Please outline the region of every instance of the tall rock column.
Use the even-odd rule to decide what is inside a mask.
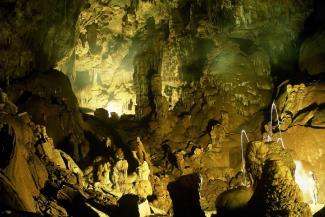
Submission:
[[[157,101],[154,96],[161,96],[161,79],[159,79],[160,75],[161,57],[160,52],[151,51],[151,52],[147,51],[137,55],[134,60],[134,75],[133,73],[134,86],[136,94],[136,105],[135,109],[137,118],[140,119],[156,113]]]
[[[151,91],[154,102],[155,114],[154,112],[155,118],[155,119],[160,120],[165,118],[167,114],[169,108],[169,104],[167,100],[162,94],[162,77],[160,73],[153,75],[151,81]]]

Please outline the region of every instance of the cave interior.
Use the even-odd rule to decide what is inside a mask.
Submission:
[[[148,216],[203,217],[325,217],[325,0],[0,0],[0,216],[21,217],[47,216],[52,217],[144,217]]]

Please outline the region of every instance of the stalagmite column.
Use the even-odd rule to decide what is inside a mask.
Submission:
[[[155,51],[147,51],[136,56],[134,62],[134,74],[133,74],[135,93],[136,91],[136,109],[135,107],[136,114],[139,119],[146,117],[150,115],[154,115],[154,118],[158,119],[165,116],[165,115],[168,110],[168,104],[166,100],[162,95],[162,81],[160,73],[161,63],[161,52]]]

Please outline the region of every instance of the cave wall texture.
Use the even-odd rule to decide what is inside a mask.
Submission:
[[[75,26],[81,9],[82,1],[1,1],[1,27],[1,81],[9,80],[24,77],[34,70],[43,71],[55,66],[58,61],[69,53],[74,46],[75,36]]]
[[[271,66],[281,71],[278,76],[286,77],[286,73],[295,73],[293,67],[297,52],[299,52],[298,38],[303,29],[304,22],[311,12],[312,2],[304,1],[266,1],[260,2],[254,1],[108,1],[89,1],[86,9],[81,13],[77,27],[80,33],[74,52],[58,65],[69,76],[77,90],[76,92],[82,107],[88,108],[105,107],[111,101],[118,103],[127,114],[126,104],[132,99],[134,103],[136,94],[136,84],[133,88],[133,72],[140,67],[145,74],[148,67],[160,74],[163,84],[163,94],[169,101],[171,106],[175,106],[182,93],[182,87],[193,81],[198,81],[205,74],[209,74],[209,78],[233,82],[232,74],[252,73],[246,78],[252,92],[262,92],[256,98],[262,97],[264,90],[270,90],[272,86],[269,78]],[[223,75],[225,69],[234,71],[228,76]],[[261,77],[258,83],[253,79],[256,75]],[[233,100],[242,101],[240,95]],[[247,102],[252,105],[256,102]]]
[[[245,128],[250,139],[266,141],[272,129],[276,138],[280,136],[279,128],[270,128],[270,105],[274,100],[279,112],[283,140],[288,151],[295,159],[303,162],[305,168],[314,172],[318,181],[319,201],[325,204],[325,115],[324,111],[325,99],[324,79],[325,65],[325,3],[321,0],[1,0],[0,5],[0,131],[1,135],[0,192],[8,196],[0,199],[0,213],[3,206],[21,211],[46,213],[50,216],[61,216],[80,215],[83,211],[91,216],[98,216],[101,210],[114,216],[122,216],[123,195],[134,194],[144,198],[152,194],[150,206],[158,208],[155,212],[172,213],[172,205],[167,186],[181,176],[198,173],[204,181],[200,185],[200,207],[205,211],[215,211],[216,196],[240,183],[240,178],[232,179],[241,168],[240,131]],[[294,206],[292,200],[283,206],[295,215],[310,216],[310,211],[306,210],[288,168],[276,159],[271,158],[267,161],[265,182],[270,186],[280,173],[276,188],[285,189],[287,183],[300,205]],[[265,203],[263,207],[272,206],[272,210],[260,210],[261,215],[272,216],[281,204]],[[268,188],[261,187],[263,194],[256,196],[266,202],[272,195]],[[186,189],[194,181],[180,178]],[[285,191],[276,196],[283,202],[288,195]],[[248,192],[249,198],[255,194]]]

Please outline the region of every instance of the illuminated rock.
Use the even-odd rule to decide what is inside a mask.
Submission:
[[[136,168],[136,172],[130,173],[129,170],[129,163],[124,157],[123,151],[121,149],[117,149],[115,156],[116,159],[108,159],[104,157],[98,157],[94,160],[90,166],[86,168],[84,172],[85,176],[85,184],[88,189],[94,189],[105,194],[111,194],[120,199],[123,195],[132,194],[138,195],[139,197],[144,198],[152,194],[152,190],[151,183],[149,179],[150,171],[148,163],[145,161],[141,162]]]
[[[295,180],[303,194],[303,198],[306,203],[313,204],[317,204],[318,202],[318,193],[316,180],[315,176],[312,171],[307,171],[304,169],[301,161],[295,161],[296,166],[295,175]]]
[[[291,155],[287,150],[282,147],[281,143],[275,142],[265,142],[255,141],[248,144],[246,152],[246,164],[247,172],[251,173],[253,177],[255,184],[261,179],[263,172],[263,167],[266,160],[271,159],[278,160],[276,159],[281,159],[285,164],[291,172],[291,173],[294,178],[295,166]]]
[[[42,146],[41,146],[44,152],[44,153],[49,159],[51,161],[57,166],[60,168],[65,169],[66,169],[66,167],[65,162],[64,162],[59,150],[55,149],[54,146],[53,141],[51,140],[49,140],[44,143],[43,142]]]
[[[280,143],[267,143],[255,141],[248,144],[247,148],[246,161],[247,172],[251,174],[253,179],[252,192],[252,198],[248,197],[243,205],[232,209],[229,202],[218,208],[223,212],[217,214],[221,216],[227,216],[231,213],[238,215],[241,211],[244,216],[258,215],[269,216],[281,215],[288,216],[313,216],[307,203],[304,202],[303,195],[300,190],[294,179],[295,170],[295,166],[289,153],[284,149]],[[239,191],[234,188],[234,195],[228,194],[230,200],[236,199],[236,192]]]
[[[286,130],[289,126],[294,125],[306,125],[308,121],[312,119],[314,115],[317,111],[318,106],[324,103],[324,85],[320,84],[308,85],[302,84],[296,85],[287,84],[284,92],[280,94],[277,100],[277,104],[280,112],[281,126],[282,130]]]
[[[322,110],[319,110],[316,112],[315,113],[311,123],[312,126],[317,127],[325,128],[325,109],[320,109]]]
[[[0,115],[19,123],[17,127],[9,121],[0,125],[1,131],[1,169],[16,165],[10,172],[5,171],[0,188],[6,192],[0,202],[23,211],[36,209],[42,215],[65,216],[94,216],[105,215],[116,216],[116,200],[130,194],[138,196],[134,207],[139,215],[139,205],[144,201],[143,215],[148,214],[148,201],[168,213],[171,208],[170,197],[166,191],[168,183],[180,176],[196,172],[202,174],[204,181],[200,190],[200,205],[204,210],[213,211],[216,196],[228,188],[236,188],[243,183],[241,176],[231,179],[242,167],[240,161],[246,146],[242,144],[242,155],[235,135],[244,127],[253,139],[260,138],[268,107],[275,95],[281,118],[287,150],[283,150],[279,144],[262,142],[250,143],[247,148],[248,168],[254,179],[254,189],[264,177],[269,189],[265,189],[262,202],[275,196],[279,201],[267,201],[273,211],[289,208],[292,215],[298,215],[288,198],[284,189],[288,188],[289,194],[297,192],[292,184],[294,165],[288,152],[300,159],[307,170],[312,171],[320,186],[319,201],[323,200],[324,172],[324,148],[323,87],[322,82],[308,82],[322,77],[323,62],[321,58],[323,46],[314,47],[324,37],[318,30],[323,27],[322,4],[307,0],[252,1],[212,0],[172,0],[168,1],[150,0],[61,0],[47,1],[6,0],[0,3],[0,52],[0,85],[9,95],[0,94]],[[12,154],[12,141],[26,136],[21,144],[26,148],[17,156]],[[273,131],[274,138],[278,137],[277,127],[267,127],[264,136]],[[275,92],[273,85],[281,82],[288,78]],[[303,70],[316,76],[308,78],[298,65]],[[184,198],[186,191],[176,197]],[[283,165],[276,161],[280,161],[288,167],[282,170]],[[287,85],[293,78],[295,85]],[[268,159],[274,161],[266,167]],[[128,204],[123,211],[129,212]],[[47,70],[55,67],[60,70]]]
[[[150,156],[146,151],[144,145],[141,140],[140,137],[137,137],[135,142],[134,140],[132,144],[131,145],[131,150],[134,158],[138,161],[139,165],[141,165],[145,163],[150,165],[151,163]]]
[[[162,59],[154,69],[161,75],[163,95],[167,99],[172,109],[179,100],[184,86],[186,82],[197,81],[206,69],[211,68],[210,57],[221,54],[223,50],[232,49],[237,46],[245,53],[251,54],[251,48],[256,45],[260,48],[250,57],[254,65],[254,69],[248,71],[256,71],[260,76],[270,69],[267,62],[282,65],[282,59],[290,59],[283,51],[292,49],[290,44],[297,36],[307,14],[302,8],[309,6],[309,1],[296,4],[291,1],[278,5],[277,10],[268,10],[264,8],[273,7],[272,3],[234,2],[209,3],[205,1],[184,2],[180,1],[163,2],[149,1],[104,2],[96,0],[91,0],[85,9],[80,14],[78,25],[79,36],[76,41],[76,48],[72,54],[58,64],[58,68],[70,76],[81,106],[93,110],[100,107],[104,107],[113,102],[118,103],[120,108],[124,107],[131,99],[136,102],[136,90],[132,85],[138,81],[131,76],[139,70],[131,64],[138,54],[151,50],[152,56],[158,56]],[[259,88],[266,90],[272,86],[268,80],[263,78],[258,80],[257,84]],[[131,114],[136,111],[123,109],[122,113]],[[94,45],[98,53],[92,51]],[[235,62],[243,62],[235,57]],[[281,13],[281,11],[292,11],[289,13]],[[269,55],[264,61],[261,57]],[[282,19],[286,22],[277,22]],[[267,19],[271,16],[275,19]],[[242,96],[237,95],[237,99]],[[148,111],[143,111],[145,115]]]
[[[121,193],[121,195],[127,193],[127,184],[128,168],[128,164],[127,160],[124,159],[124,157],[123,153],[121,149],[120,148],[117,152],[117,161],[113,167],[112,180],[113,185],[113,189]]]
[[[2,113],[0,118],[1,146],[3,151],[1,153],[1,175],[0,179],[1,191],[1,203],[12,209],[23,211],[35,212],[39,211],[36,200],[34,199],[40,195],[40,191],[45,185],[48,179],[48,173],[46,168],[32,148],[36,141],[34,140],[32,128],[17,117]]]
[[[262,142],[253,142],[247,146],[246,155],[246,162],[247,172],[251,173],[254,179],[254,180],[258,180],[261,178],[263,170],[263,166],[264,162],[267,158],[269,150],[268,145]]]
[[[257,207],[260,203],[262,205],[261,209],[265,214],[267,216],[273,216],[277,215],[281,213],[285,213],[289,216],[294,216],[311,217],[312,215],[308,204],[304,203],[303,200],[302,194],[298,186],[295,182],[290,170],[281,160],[267,160],[264,165],[262,177],[256,189],[256,194],[252,197],[256,197],[262,199],[261,201],[256,201],[255,202],[253,198],[252,204],[256,203]]]
[[[324,103],[324,85],[321,83],[316,83],[312,82],[307,85],[302,84],[296,85],[286,84],[276,101],[282,111],[281,115],[281,127],[287,131],[282,132],[282,136],[287,148],[292,150],[295,160],[301,161],[303,165],[307,167],[306,170],[313,172],[318,181],[319,188],[318,199],[319,203],[324,203],[325,200],[323,190],[322,190],[325,182],[323,178],[324,174],[322,169],[323,165],[324,153],[323,148],[325,132],[322,125],[322,119],[323,110],[321,105]],[[276,133],[277,138],[280,133]]]
[[[156,197],[156,199],[151,202],[153,203],[151,203],[154,207],[158,207],[167,213],[172,207],[172,202],[170,198],[169,193],[167,189],[167,186],[170,180],[171,179],[167,176],[162,176],[160,177],[153,175],[151,179],[152,186],[153,190],[153,195],[157,196]]]

